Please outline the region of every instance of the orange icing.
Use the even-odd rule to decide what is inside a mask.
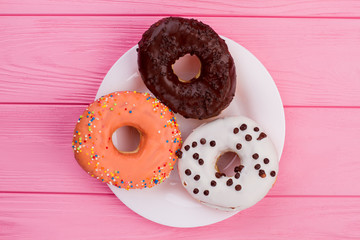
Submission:
[[[74,135],[72,145],[75,157],[80,166],[93,177],[105,182],[121,188],[129,189],[134,188],[149,188],[164,181],[169,175],[177,160],[176,152],[178,151],[181,145],[181,135],[174,115],[172,111],[158,100],[152,97],[148,93],[126,92],[115,92],[102,97],[91,104],[80,117],[74,131]],[[124,126],[131,126],[137,129],[140,133],[140,141],[138,149],[133,152],[121,152],[116,149],[112,142],[112,135],[119,128]]]

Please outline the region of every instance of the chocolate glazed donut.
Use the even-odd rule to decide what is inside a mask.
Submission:
[[[225,41],[209,26],[203,23],[193,19],[187,19],[176,17],[168,17],[160,20],[151,26],[143,35],[138,45],[138,65],[141,76],[145,84],[154,95],[175,112],[180,114],[187,118],[205,119],[216,116],[229,105],[234,96],[236,85],[236,76],[234,62],[229,52]],[[186,82],[179,79],[177,75],[173,72],[172,66],[175,61],[186,54],[195,55],[198,57],[201,63],[200,75]]]

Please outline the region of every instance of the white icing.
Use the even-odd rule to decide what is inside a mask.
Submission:
[[[179,174],[183,185],[190,195],[205,205],[222,210],[229,211],[234,211],[243,210],[252,206],[262,199],[268,192],[275,182],[278,172],[278,155],[273,144],[268,136],[260,140],[256,140],[263,131],[259,125],[249,118],[239,116],[237,117],[230,117],[213,121],[203,125],[193,130],[182,146],[182,157],[178,163]],[[238,179],[235,178],[235,171],[232,177],[224,176],[220,178],[215,178],[216,168],[216,162],[219,156],[228,151],[235,152],[240,157],[243,168]],[[200,165],[193,157],[193,153],[198,153],[200,158],[204,160],[204,164]],[[265,171],[266,177],[263,178],[258,175],[260,169]],[[246,141],[244,137],[248,134],[252,136],[252,141]],[[228,179],[233,179],[233,184],[228,187],[226,183]],[[247,124],[247,129],[243,131],[239,127],[243,124]],[[238,142],[243,146],[239,151],[235,146]],[[256,152],[260,157],[256,160],[251,156]],[[235,185],[241,185],[241,191],[235,191]],[[212,139],[217,143],[214,147],[209,146]],[[205,138],[206,142],[204,145],[200,143],[200,138]],[[194,180],[194,175],[201,175],[198,181]],[[268,164],[263,163],[264,157],[270,160]],[[211,186],[212,179],[216,181],[216,187]],[[257,170],[254,168],[256,164],[260,164],[261,168]],[[191,175],[186,175],[185,172],[188,168],[191,172]],[[194,141],[198,144],[194,149],[191,145]],[[192,193],[196,187],[200,191],[196,194]],[[234,134],[234,128],[239,128],[239,133]],[[191,146],[188,151],[184,150],[186,145]],[[271,176],[270,171],[275,171],[276,176]],[[209,190],[209,195],[204,195],[205,190]],[[258,132],[254,131],[255,127],[259,128]]]

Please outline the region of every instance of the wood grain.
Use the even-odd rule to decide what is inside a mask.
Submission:
[[[125,1],[117,1],[113,0],[99,1],[81,0],[83,1],[65,0],[55,0],[51,1],[41,0],[34,1],[26,0],[9,0],[0,2],[0,13],[5,14],[90,14],[96,15],[101,14],[130,15],[192,15],[201,16],[205,15],[224,16],[260,16],[315,17],[359,17],[360,9],[360,5],[359,1],[353,0],[347,0],[343,1],[331,0],[324,1],[318,0],[295,0],[289,1],[283,0],[273,1],[269,0],[263,1],[255,1],[247,0],[243,1],[231,0],[226,1],[216,0],[211,0],[193,1],[189,0],[177,1],[155,0],[149,1],[145,0]]]
[[[36,239],[246,239],[360,239],[360,162],[359,136],[360,132],[360,1],[350,0],[239,1],[203,0],[198,1],[134,0],[80,0],[2,0],[0,4],[0,230],[0,240]],[[236,41],[251,51],[265,66],[273,77],[286,107],[286,141],[277,182],[268,196],[255,206],[227,220],[210,226],[191,229],[176,229],[156,224],[134,213],[121,203],[105,185],[89,177],[77,164],[73,157],[71,139],[75,122],[87,104],[92,101],[105,74],[116,60],[139,41],[143,32],[158,19],[168,15],[194,17],[210,25],[220,34]]]
[[[287,198],[267,197],[255,206],[236,215],[224,221],[209,226],[189,229],[173,228],[159,225],[141,217],[130,210],[125,206],[113,195],[41,194],[11,194],[1,193],[0,197],[1,201],[0,208],[0,236],[2,240],[33,239],[165,239],[203,239],[206,235],[206,239],[239,239],[240,235],[242,239],[307,239],[360,239],[360,203],[359,198],[302,198],[297,197]]]
[[[2,155],[0,159],[0,166],[7,166],[0,169],[0,191],[13,192],[45,192],[100,193],[109,194],[110,190],[105,185],[90,177],[79,167],[74,159],[71,144],[73,130],[78,117],[86,106],[40,105],[14,105],[0,105],[0,133],[0,151]],[[345,195],[360,196],[360,189],[353,184],[360,182],[358,171],[360,165],[358,158],[360,151],[357,139],[360,134],[360,126],[357,122],[360,118],[360,108],[286,108],[287,129],[286,134],[286,142],[280,166],[280,171],[277,183],[270,193],[273,196],[304,195]]]
[[[103,78],[112,65],[121,55],[138,42],[146,28],[159,18],[155,17],[121,17],[12,17],[10,22],[7,16],[0,18],[1,49],[0,68],[0,103],[14,102],[49,103],[88,103],[92,101]],[[360,55],[359,43],[360,39],[360,19],[285,19],[263,18],[221,18],[203,17],[199,18],[214,27],[220,34],[233,39],[247,48],[266,66],[276,82],[285,105],[290,106],[360,106],[360,73],[359,69]]]

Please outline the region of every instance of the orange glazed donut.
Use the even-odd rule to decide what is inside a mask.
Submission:
[[[176,154],[181,144],[181,135],[173,112],[167,107],[154,98],[150,97],[149,93],[126,92],[115,92],[102,97],[91,104],[80,117],[74,131],[73,144],[72,142],[75,157],[80,166],[93,177],[120,188],[133,189],[150,188],[162,182],[168,177],[176,162],[177,158]],[[132,152],[122,152],[116,149],[112,142],[112,135],[119,128],[125,126],[130,126],[135,128],[139,131],[140,137],[140,142],[138,148]]]

